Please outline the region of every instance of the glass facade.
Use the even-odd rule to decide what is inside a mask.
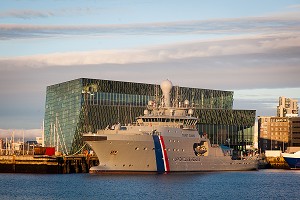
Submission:
[[[57,150],[67,154],[72,154],[80,150],[83,145],[81,138],[82,133],[91,131],[95,132],[99,129],[103,129],[109,124],[119,123],[126,124],[133,122],[137,116],[142,114],[149,100],[160,101],[161,91],[159,85],[106,80],[90,79],[81,78],[47,87],[45,117],[45,145],[50,146],[56,146]],[[176,100],[175,95],[180,101],[189,100],[195,108],[195,114],[200,120],[198,126],[200,134],[207,133],[212,143],[228,145],[239,149],[252,144],[253,140],[253,129],[255,118],[255,110],[232,110],[233,100],[233,92],[229,91],[212,90],[182,87],[175,86],[171,92],[171,99]]]

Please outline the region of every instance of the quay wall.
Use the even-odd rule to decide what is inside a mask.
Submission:
[[[90,168],[99,164],[99,159],[95,156],[86,156],[82,155],[70,156],[17,156],[14,155],[10,156],[0,156],[0,173],[26,173],[49,174],[58,174],[81,173],[88,173]],[[289,169],[289,167],[282,157],[268,157],[261,161],[259,167],[261,169],[267,168],[280,169]]]
[[[57,174],[80,173],[88,173],[90,167],[95,166],[99,164],[98,158],[94,156],[83,156],[79,155],[75,156],[19,156],[13,155],[11,156],[0,156],[0,173],[27,173],[50,174]]]

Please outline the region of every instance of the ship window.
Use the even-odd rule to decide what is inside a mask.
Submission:
[[[174,151],[176,151],[175,147],[173,150]]]
[[[147,150],[147,147],[145,147],[144,150]]]
[[[139,150],[138,146],[137,148],[136,146],[135,150]]]

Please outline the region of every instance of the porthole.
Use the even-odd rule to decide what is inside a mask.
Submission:
[[[147,150],[147,147],[145,147],[144,150]]]
[[[137,148],[136,146],[135,150],[139,150],[138,146]]]

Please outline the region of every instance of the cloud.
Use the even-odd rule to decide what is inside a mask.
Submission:
[[[276,35],[263,35],[233,38],[235,37],[226,37],[216,40],[206,40],[183,43],[176,43],[168,45],[163,45],[139,49],[115,50],[108,50],[84,52],[75,52],[59,53],[39,55],[8,58],[0,58],[0,64],[2,67],[0,70],[10,70],[13,66],[17,68],[25,68],[29,67],[38,68],[56,65],[57,66],[89,65],[98,64],[123,64],[138,63],[163,62],[180,59],[212,57],[235,55],[235,56],[259,54],[266,54],[266,58],[260,57],[260,59],[269,59],[267,55],[282,53],[288,57],[285,60],[290,57],[290,62],[297,63],[300,58],[295,54],[299,52],[300,46],[300,35],[296,34],[278,34]],[[261,62],[261,61],[253,59],[251,62]],[[6,68],[4,66],[10,66]]]
[[[26,19],[34,18],[38,17],[40,18],[52,16],[54,15],[54,13],[50,11],[46,11],[28,10],[11,10],[4,12],[0,13],[0,18],[5,18],[12,17]]]
[[[16,9],[10,10],[3,12],[0,13],[0,19],[3,18],[14,18],[27,19],[40,18],[44,18],[60,16],[69,15],[67,16],[78,15],[89,14],[98,12],[102,10],[103,9],[97,8],[91,8],[87,7],[83,8],[69,8],[65,9],[49,10],[43,10],[23,9]]]
[[[263,100],[258,98],[257,100],[249,99],[248,100],[242,99],[234,98],[234,104],[233,108],[236,109],[245,109],[256,110],[256,115],[259,116],[276,116],[278,102],[278,98],[271,99],[265,99]]]
[[[171,22],[151,23],[129,24],[119,24],[101,25],[97,24],[93,25],[35,25],[13,24],[0,24],[0,39],[2,40],[24,38],[37,38],[48,37],[67,36],[71,37],[77,35],[103,36],[120,34],[125,35],[158,35],[181,34],[229,34],[236,33],[234,34],[243,33],[270,33],[275,31],[279,33],[286,32],[300,32],[300,15],[299,12],[295,14],[282,14],[275,16],[254,17],[242,18],[221,19],[205,20],[183,21]],[[54,13],[41,13],[33,11],[29,11],[28,16],[35,15],[39,15],[44,16],[51,15]]]

